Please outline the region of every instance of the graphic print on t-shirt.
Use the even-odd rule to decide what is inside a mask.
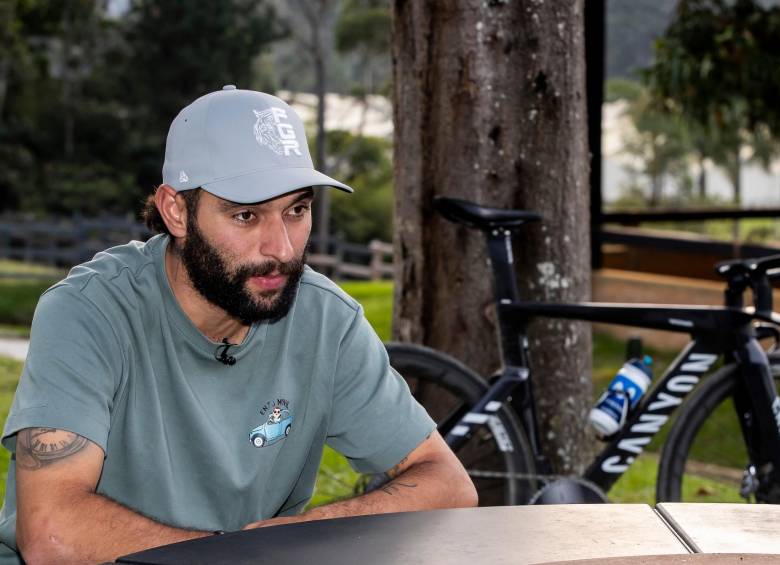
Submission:
[[[265,422],[251,430],[249,437],[252,444],[258,448],[269,446],[282,440],[288,436],[292,428],[293,418],[293,414],[290,408],[290,402],[286,399],[279,398],[266,402],[260,409],[260,415]]]

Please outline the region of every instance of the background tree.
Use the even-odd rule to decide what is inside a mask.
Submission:
[[[395,186],[396,201],[394,338],[426,344],[448,352],[487,375],[497,368],[498,360],[491,292],[482,237],[466,229],[448,223],[433,213],[433,197],[446,194],[498,207],[522,208],[541,212],[544,222],[524,229],[517,239],[517,266],[522,296],[544,300],[578,300],[589,296],[590,275],[588,203],[589,198],[584,65],[583,2],[484,2],[480,0],[443,0],[437,3],[393,0],[393,71]],[[533,362],[541,378],[536,382],[543,430],[551,458],[562,471],[578,468],[587,450],[585,418],[591,401],[590,364],[590,332],[581,324],[541,319],[531,327]]]
[[[329,168],[332,174],[355,189],[353,194],[338,193],[333,195],[333,205],[332,232],[350,242],[367,244],[373,239],[392,241],[393,171],[391,151],[391,143],[387,140],[379,138],[352,134],[345,131],[328,131],[328,145],[331,155]]]
[[[335,50],[347,67],[351,83],[350,94],[362,102],[362,113],[355,135],[340,131],[328,132],[328,146],[332,157],[329,161],[329,170],[357,190],[353,195],[333,194],[332,232],[354,242],[367,243],[374,238],[389,242],[392,238],[393,179],[391,145],[387,140],[363,136],[363,129],[366,123],[371,96],[387,93],[390,86],[390,60],[391,18],[388,0],[342,0],[334,30]]]
[[[328,175],[327,160],[325,120],[326,108],[326,94],[328,90],[328,70],[333,48],[333,27],[338,12],[339,0],[283,0],[276,3],[288,34],[293,38],[297,45],[297,56],[306,58],[312,66],[314,78],[314,91],[318,100],[316,118],[315,153],[314,162],[315,168]],[[322,191],[318,196],[315,206],[315,223],[314,230],[318,239],[318,252],[327,253],[327,239],[330,233],[330,191]]]
[[[84,0],[65,3],[28,1],[17,1],[12,12],[14,42],[6,47],[12,55],[9,63],[6,94],[0,119],[0,186],[5,197],[0,207],[34,212],[65,213],[124,209],[129,202],[126,179],[121,171],[111,175],[107,155],[116,153],[113,137],[110,133],[117,120],[110,114],[103,116],[102,110],[110,103],[96,98],[105,84],[101,74],[108,43],[115,34],[115,27],[103,17],[103,11],[96,3]],[[102,176],[99,189],[93,181]],[[93,133],[102,131],[104,135],[92,137]]]
[[[279,35],[269,3],[252,0],[203,0],[196,11],[184,0],[136,0],[127,14],[110,18],[103,1],[81,0],[62,2],[19,0],[0,9],[13,20],[0,22],[0,33],[10,39],[0,47],[0,84],[5,71],[5,96],[0,108],[0,208],[38,214],[125,214],[139,209],[142,198],[159,182],[167,128],[178,110],[196,97],[231,82],[247,88],[262,86],[262,76],[258,76],[253,64],[267,45]]]
[[[756,157],[760,163],[767,165],[775,153],[776,145],[773,141],[780,132],[780,111],[776,103],[776,94],[780,88],[780,52],[776,49],[780,41],[780,8],[773,6],[766,7],[752,0],[680,0],[676,17],[656,44],[656,61],[643,75],[659,105],[669,112],[678,114],[691,123],[702,139],[716,140],[716,145],[698,143],[700,157],[705,153],[725,170],[733,186],[733,202],[738,205],[741,201],[741,174],[745,150]]]
[[[339,15],[335,25],[335,44],[337,52],[351,60],[357,84],[350,89],[352,94],[359,97],[384,92],[389,88],[390,68],[390,40],[391,20],[388,0],[343,0]]]
[[[608,86],[609,96],[612,100],[623,99],[626,105],[625,115],[631,120],[635,130],[625,135],[623,151],[635,160],[628,169],[634,179],[645,178],[649,181],[649,192],[643,203],[651,207],[656,207],[662,204],[663,188],[669,178],[677,179],[683,185],[689,180],[688,167],[688,158],[692,150],[688,129],[679,116],[660,111],[655,106],[647,90],[637,83],[629,81],[611,81]]]
[[[127,100],[131,109],[133,154],[132,163],[143,196],[160,180],[165,139],[169,125],[180,109],[200,95],[216,90],[226,84],[234,84],[241,88],[263,88],[265,77],[255,75],[253,63],[270,43],[283,34],[275,17],[275,12],[269,2],[254,0],[201,0],[195,10],[188,0],[136,0],[124,21],[126,56],[124,60],[119,60],[122,70],[115,83],[124,89],[124,94],[117,93],[117,98]]]

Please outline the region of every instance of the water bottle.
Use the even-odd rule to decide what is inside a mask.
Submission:
[[[620,430],[625,423],[629,412],[637,405],[641,397],[649,386],[652,378],[652,358],[645,354],[641,359],[635,358],[628,361],[624,364],[610,383],[607,389],[590,412],[589,417],[591,424],[601,437],[608,437]]]

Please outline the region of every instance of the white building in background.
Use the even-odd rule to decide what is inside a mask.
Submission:
[[[370,95],[363,99],[339,94],[329,93],[326,97],[325,130],[346,130],[355,135],[362,135],[374,137],[391,138],[393,133],[392,112],[392,106],[390,100],[385,97],[377,95]],[[276,95],[292,106],[306,124],[311,126],[316,122],[317,98],[314,94],[298,92],[278,91]]]

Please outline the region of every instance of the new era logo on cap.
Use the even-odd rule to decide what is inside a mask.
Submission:
[[[204,95],[182,110],[172,123],[168,134],[162,181],[178,191],[200,187],[221,198],[239,203],[260,202],[302,188],[313,186],[330,186],[352,193],[351,188],[315,170],[308,150],[303,123],[293,109],[279,98],[261,92],[240,90],[229,84],[223,90]]]

